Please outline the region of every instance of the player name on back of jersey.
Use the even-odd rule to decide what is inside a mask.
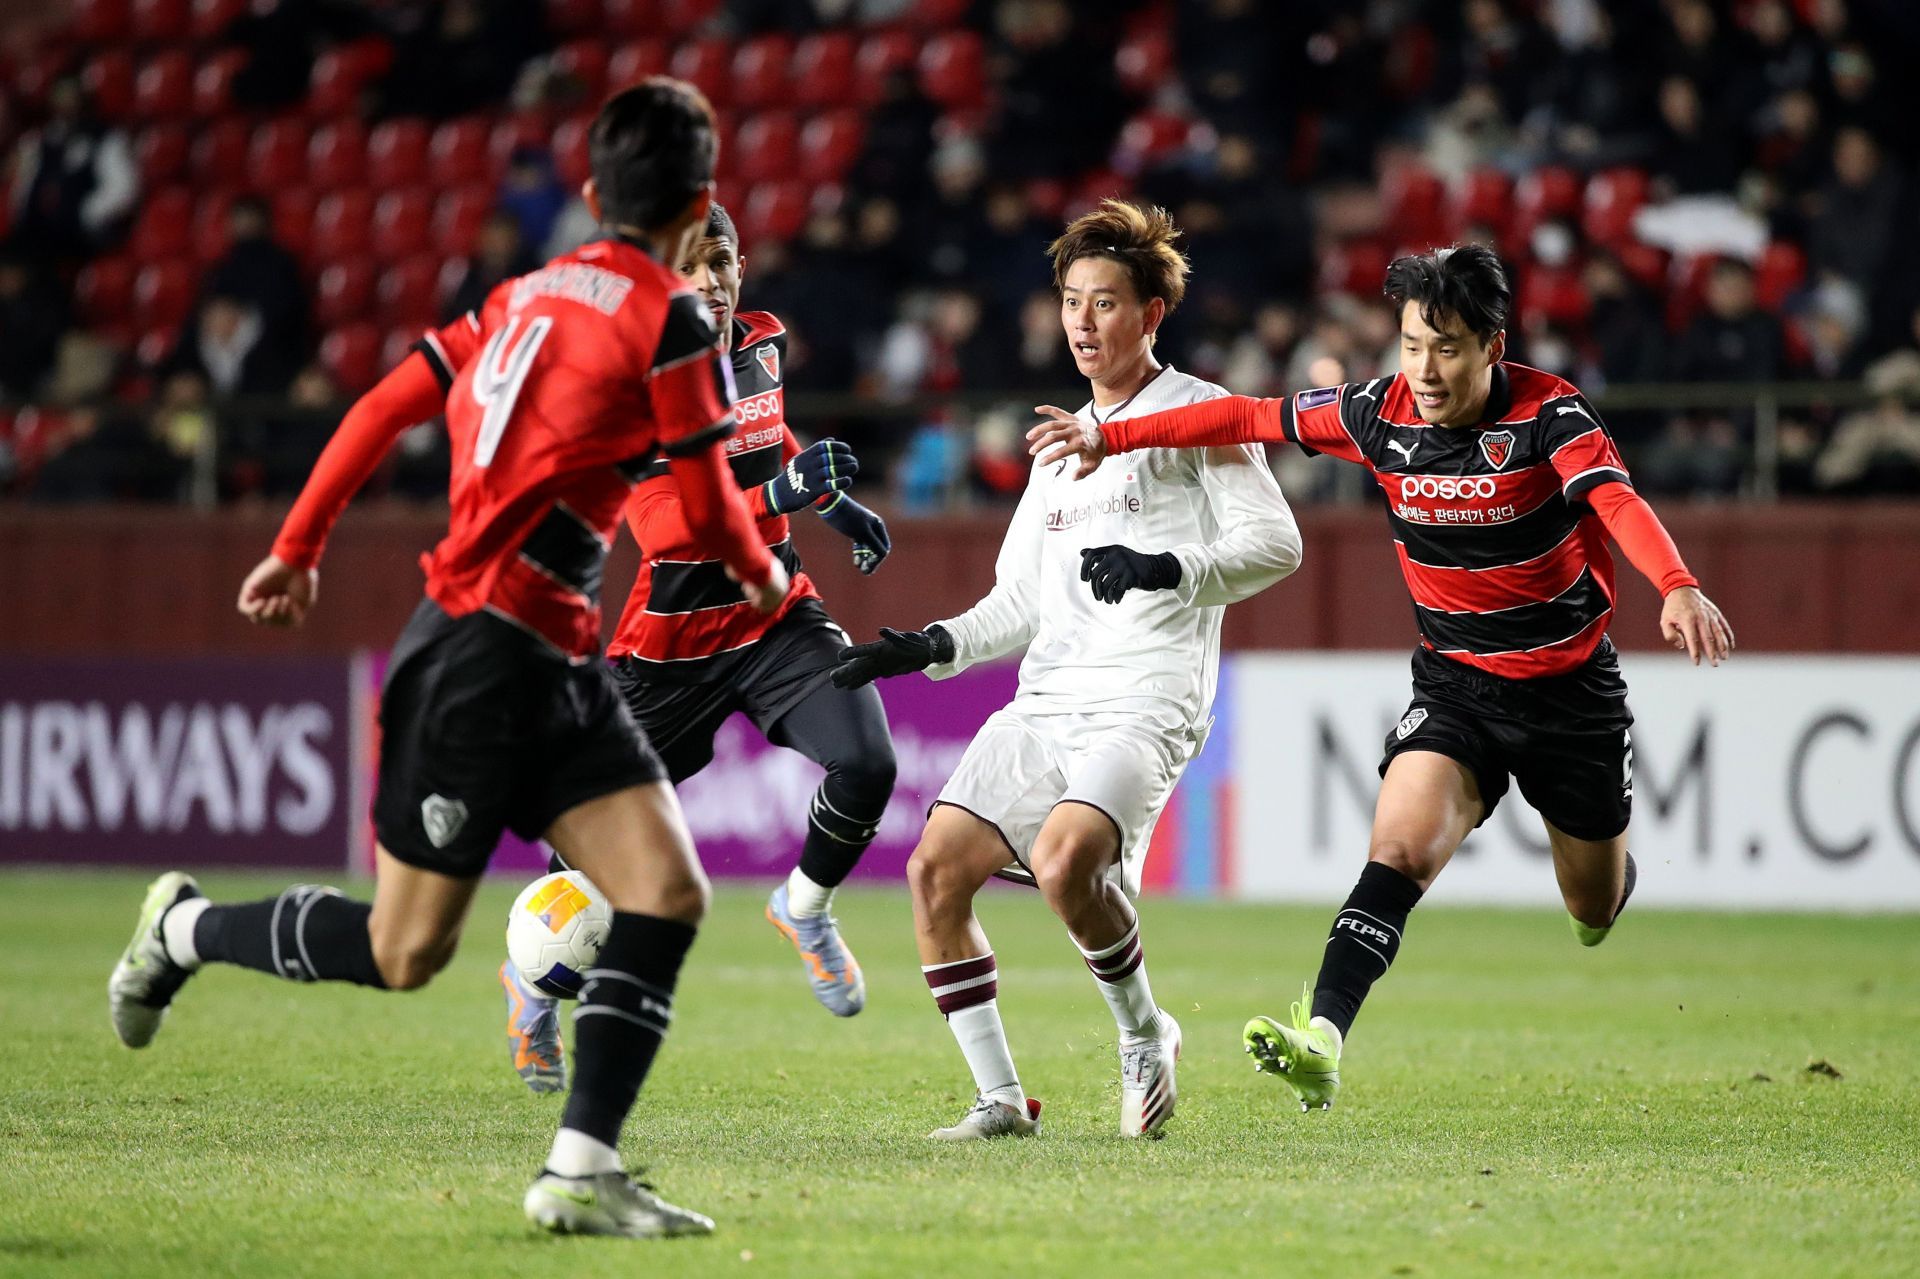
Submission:
[[[586,305],[608,316],[615,315],[635,285],[629,277],[604,268],[584,263],[562,263],[544,267],[518,279],[513,286],[510,306],[517,310],[536,297],[556,297]]]

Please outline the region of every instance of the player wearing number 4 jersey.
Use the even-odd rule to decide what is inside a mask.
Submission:
[[[1368,991],[1394,960],[1409,912],[1466,836],[1493,811],[1512,778],[1546,821],[1557,879],[1577,938],[1588,947],[1604,940],[1635,886],[1626,835],[1632,795],[1630,716],[1616,654],[1605,632],[1615,596],[1607,534],[1663,593],[1662,631],[1676,647],[1716,665],[1733,650],[1733,633],[1687,569],[1650,507],[1637,495],[1605,425],[1576,389],[1557,377],[1502,360],[1510,296],[1503,269],[1491,250],[1471,245],[1394,261],[1384,282],[1403,329],[1399,375],[1268,400],[1234,397],[1092,429],[1056,410],[1029,438],[1042,463],[1078,456],[1084,474],[1109,451],[1282,440],[1363,466],[1382,489],[1421,640],[1413,661],[1413,700],[1387,739],[1368,864],[1333,926],[1317,983],[1285,1024],[1259,1017],[1246,1027],[1246,1046],[1260,1068],[1283,1076],[1306,1107],[1332,1104],[1343,1041]]]
[[[678,270],[700,295],[726,346],[739,396],[735,409],[738,430],[727,442],[729,467],[758,523],[759,537],[790,571],[792,588],[777,614],[765,616],[744,602],[710,549],[693,536],[681,494],[664,461],[653,464],[628,500],[626,515],[643,561],[609,649],[613,673],[629,709],[677,784],[708,766],[720,725],[737,710],[777,744],[794,750],[827,770],[808,807],[806,834],[796,865],[767,902],[765,916],[797,950],[816,998],[836,1016],[853,1016],[865,1006],[864,976],[829,909],[833,894],[876,834],[895,780],[895,758],[884,710],[876,690],[834,688],[829,677],[846,635],[826,613],[792,546],[788,517],[809,509],[852,541],[856,567],[871,574],[891,549],[884,522],[847,494],[858,465],[847,445],[828,439],[802,449],[784,420],[786,330],[769,312],[737,312],[744,263],[733,221],[716,203],[701,240]],[[556,1001],[535,990],[507,963],[500,973],[507,997],[509,1051],[517,1072],[534,1092],[557,1091],[565,1080]]]
[[[1037,886],[1084,957],[1116,1021],[1121,1072],[1120,1132],[1129,1137],[1156,1136],[1174,1113],[1181,1028],[1152,996],[1135,897],[1155,822],[1210,727],[1223,609],[1284,577],[1299,564],[1298,527],[1261,453],[1241,445],[1197,454],[1150,448],[1115,454],[1088,484],[1036,465],[1006,534],[989,594],[959,617],[848,649],[834,680],[848,685],[922,669],[936,680],[1024,647],[1016,698],[983,725],[940,794],[908,869],[923,973],[975,1079],[977,1101],[959,1122],[930,1134],[938,1140],[967,1140],[1038,1132],[1039,1102],[1026,1096],[1009,1051],[997,1004],[998,968],[972,904],[994,874]],[[1051,248],[1065,336],[1093,394],[1081,417],[1104,423],[1222,396],[1224,391],[1154,359],[1155,332],[1184,294],[1187,265],[1166,212],[1112,200],[1071,224]]]
[[[309,885],[254,904],[211,905],[183,873],[155,881],[110,988],[113,1025],[129,1047],[145,1047],[187,977],[209,961],[245,966],[293,981],[342,980],[384,990],[421,987],[451,958],[476,885],[504,828],[543,837],[602,888],[614,917],[575,1014],[578,1070],[547,1165],[524,1198],[527,1217],[547,1229],[639,1237],[710,1232],[709,1219],[669,1204],[621,1171],[618,1136],[669,1026],[677,975],[707,903],[708,887],[660,760],[635,727],[598,655],[601,564],[631,485],[664,454],[697,540],[722,559],[755,609],[771,614],[787,594],[787,573],[759,538],[724,458],[734,424],[729,370],[703,303],[672,270],[699,236],[709,212],[716,147],[712,110],[693,88],[657,78],[611,98],[592,125],[586,203],[616,235],[496,288],[479,315],[433,334],[346,416],[266,559],[243,585],[238,607],[256,623],[297,625],[314,602],[321,545],[333,522],[403,428],[445,409],[452,450],[450,531],[426,559],[426,597],[396,645],[381,696],[375,896],[370,905]]]

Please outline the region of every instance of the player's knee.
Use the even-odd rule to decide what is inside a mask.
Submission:
[[[1451,850],[1442,848],[1437,841],[1427,841],[1398,837],[1375,838],[1370,851],[1369,860],[1387,865],[1420,885],[1423,889],[1430,885]]]
[[[847,792],[882,806],[891,795],[897,777],[897,763],[891,742],[882,742],[867,747],[836,763],[833,772],[839,783]]]
[[[923,838],[908,860],[907,875],[911,894],[931,915],[968,906],[981,885],[972,871],[964,847],[947,841]]]
[[[691,867],[649,885],[651,898],[639,908],[638,912],[697,926],[703,921],[711,903],[711,885],[706,876]]]
[[[422,988],[448,964],[455,950],[455,940],[417,937],[383,938],[377,935],[373,939],[373,952],[375,964],[387,989],[397,991],[408,991]]]
[[[1036,841],[1032,857],[1032,868],[1037,886],[1050,906],[1057,907],[1066,903],[1077,902],[1098,889],[1110,862],[1110,850],[1104,842],[1073,835],[1058,836],[1044,830]]]

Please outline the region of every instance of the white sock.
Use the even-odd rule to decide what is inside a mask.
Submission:
[[[546,1166],[549,1171],[564,1177],[584,1177],[606,1172],[621,1171],[621,1164],[614,1148],[580,1131],[563,1127],[558,1130]]]
[[[1113,1014],[1122,1036],[1133,1038],[1149,1037],[1161,1033],[1163,1023],[1152,993],[1139,937],[1138,920],[1119,941],[1096,951],[1081,948],[1081,952]]]
[[[162,916],[160,930],[163,947],[172,961],[188,971],[196,971],[203,961],[194,946],[193,935],[196,923],[212,902],[205,897],[192,897],[169,908]]]
[[[789,912],[796,918],[805,918],[818,915],[828,910],[835,889],[818,885],[797,867],[790,873],[787,883]]]
[[[995,999],[954,1012],[947,1019],[981,1094],[1014,1106],[1024,1114],[1026,1097],[1018,1079]]]
[[[1333,1055],[1337,1060],[1341,1055],[1343,1044],[1343,1036],[1335,1024],[1325,1017],[1316,1016],[1310,1019],[1309,1027],[1322,1030],[1326,1034],[1333,1051]]]

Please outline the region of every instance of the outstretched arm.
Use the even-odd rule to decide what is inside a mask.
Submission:
[[[1240,396],[1226,396],[1098,426],[1052,405],[1035,409],[1046,420],[1028,432],[1029,451],[1043,467],[1078,456],[1076,479],[1091,474],[1107,454],[1145,448],[1228,447],[1241,444],[1286,441],[1283,422],[1284,399],[1262,399]]]
[[[1589,490],[1584,496],[1631,564],[1661,591],[1664,600],[1661,619],[1662,634],[1673,647],[1684,650],[1696,666],[1704,656],[1712,666],[1727,658],[1736,646],[1733,633],[1723,613],[1699,589],[1697,578],[1687,569],[1673,541],[1648,503],[1627,484],[1613,480]]]

